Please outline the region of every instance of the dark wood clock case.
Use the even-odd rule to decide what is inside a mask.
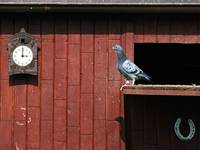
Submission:
[[[8,45],[8,58],[9,76],[20,74],[38,75],[36,74],[38,74],[37,63],[38,63],[37,54],[37,44],[36,40],[32,35],[28,33],[22,28],[19,33],[17,33],[9,38]],[[21,46],[19,45],[24,45],[28,47],[32,50],[33,54],[33,58],[32,62],[29,65],[25,66],[18,66],[18,65],[14,63],[12,56],[13,52],[14,51],[16,47]]]

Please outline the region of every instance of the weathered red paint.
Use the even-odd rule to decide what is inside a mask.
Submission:
[[[23,20],[19,14],[1,14],[0,47],[0,77],[1,81],[0,88],[1,92],[0,119],[0,150],[22,149],[53,150],[65,149],[72,150],[76,150],[83,149],[88,150],[92,149],[97,150],[124,150],[124,145],[119,132],[120,128],[119,124],[115,120],[116,117],[123,115],[124,109],[122,100],[122,96],[119,90],[122,82],[121,77],[116,68],[116,54],[111,50],[111,46],[116,43],[123,45],[127,55],[133,59],[134,57],[134,43],[152,42],[165,43],[199,43],[199,16],[189,15],[170,15],[147,15],[125,14],[121,15],[99,14],[94,15],[90,14],[58,14],[23,14]],[[33,77],[11,78],[9,82],[7,60],[7,43],[8,37],[18,31],[23,26],[27,31],[37,38],[38,42],[39,72],[38,79]],[[134,131],[138,138],[137,149],[143,149],[142,133],[138,131]],[[138,129],[143,122],[137,116],[134,116],[138,122],[138,126],[133,127]],[[154,142],[150,137],[146,137],[145,142],[149,139]],[[148,128],[153,130],[153,124]],[[159,125],[164,127],[164,124]]]

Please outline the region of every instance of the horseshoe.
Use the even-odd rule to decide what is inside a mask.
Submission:
[[[174,126],[174,130],[176,135],[180,140],[184,141],[188,141],[192,139],[194,137],[196,129],[195,128],[194,121],[193,123],[192,119],[188,119],[188,123],[190,128],[190,132],[189,132],[188,136],[183,136],[180,131],[180,128],[181,118],[177,118],[177,119]]]

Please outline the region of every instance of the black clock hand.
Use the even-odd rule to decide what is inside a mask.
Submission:
[[[22,45],[22,57],[24,57],[24,49]]]

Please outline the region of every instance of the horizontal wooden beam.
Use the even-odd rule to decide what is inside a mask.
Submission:
[[[193,85],[189,86],[191,85],[136,85],[132,86],[125,86],[123,89],[123,94],[132,95],[155,95],[172,96],[200,96],[200,86]]]

